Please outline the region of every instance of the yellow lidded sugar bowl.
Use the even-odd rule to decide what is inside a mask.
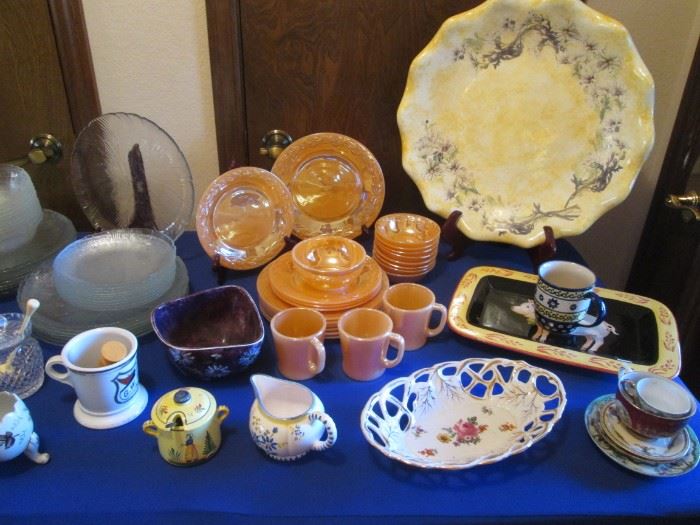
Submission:
[[[217,406],[215,398],[206,390],[194,387],[184,387],[167,392],[155,403],[151,411],[151,419],[143,423],[143,432],[157,438],[159,451],[164,460],[173,465],[182,466],[194,465],[206,461],[216,453],[221,443],[220,424],[229,415],[229,408],[224,405]]]

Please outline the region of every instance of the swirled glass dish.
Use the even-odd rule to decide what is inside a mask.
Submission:
[[[409,376],[393,380],[370,397],[361,414],[361,429],[368,442],[387,457],[415,467],[451,470],[463,469],[499,461],[525,450],[546,436],[561,417],[566,404],[566,395],[562,382],[555,374],[524,362],[497,358],[493,359],[475,358],[442,363],[415,372]]]
[[[77,198],[85,214],[96,229],[101,230],[120,228],[146,228],[160,231],[175,241],[190,223],[194,207],[194,186],[189,166],[182,152],[172,137],[155,123],[139,115],[127,113],[111,113],[102,115],[91,121],[77,136],[71,160],[70,178]]]
[[[427,208],[446,218],[453,211],[461,212],[457,227],[469,238],[532,247],[544,241],[543,226],[551,226],[557,238],[582,233],[600,217],[627,197],[654,142],[653,108],[654,84],[625,27],[576,0],[488,0],[478,7],[448,19],[410,67],[405,91],[397,115],[401,135],[403,167],[419,188]]]
[[[363,227],[370,227],[379,214],[385,195],[384,177],[380,166],[373,154],[363,145],[351,137],[335,133],[316,133],[298,139],[283,150],[272,167],[272,171],[286,183],[290,190],[296,208],[295,215],[294,234],[301,239],[327,234],[353,238],[361,235]]]

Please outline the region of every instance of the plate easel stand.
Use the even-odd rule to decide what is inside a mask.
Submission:
[[[447,257],[450,261],[455,260],[461,257],[468,242],[473,242],[466,237],[458,228],[457,223],[462,214],[458,209],[450,213],[450,214],[441,227],[441,238],[451,245],[451,250]],[[556,255],[557,247],[552,228],[549,226],[544,226],[545,240],[539,245],[528,249],[528,253],[531,261],[534,273],[536,273],[540,265],[544,262],[551,259]]]

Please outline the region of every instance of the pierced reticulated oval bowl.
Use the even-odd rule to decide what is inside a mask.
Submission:
[[[393,380],[370,397],[362,412],[361,419],[362,432],[369,443],[389,458],[417,467],[434,469],[457,470],[496,462],[526,450],[548,434],[562,415],[566,404],[566,395],[562,382],[555,374],[522,361],[503,359],[472,358],[461,361],[445,362],[415,372],[409,376]]]

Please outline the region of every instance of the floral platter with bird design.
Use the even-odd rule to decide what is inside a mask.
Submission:
[[[443,217],[461,211],[458,227],[470,239],[503,242],[529,248],[544,241],[543,226],[551,226],[557,238],[583,233],[601,216],[626,198],[654,142],[653,108],[654,84],[625,27],[576,0],[488,0],[478,7],[448,19],[410,67],[405,91],[397,115],[401,135],[403,167],[419,188],[427,208]]]

